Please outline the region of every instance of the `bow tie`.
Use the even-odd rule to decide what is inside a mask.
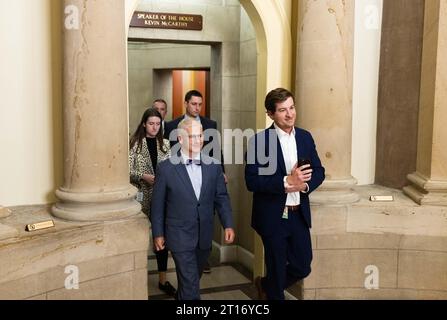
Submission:
[[[201,160],[199,159],[187,159],[186,161],[186,165],[190,165],[193,164],[197,165],[201,165]]]

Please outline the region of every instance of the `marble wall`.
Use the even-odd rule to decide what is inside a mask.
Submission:
[[[380,56],[381,44],[381,35],[383,0],[356,0],[355,5],[354,55],[353,96],[352,143],[352,155],[351,168],[352,176],[356,178],[359,185],[366,185],[373,184],[375,180],[376,143],[377,131],[377,108],[378,96]]]
[[[2,50],[0,62],[0,87],[2,98],[0,109],[0,149],[2,150],[0,170],[0,204],[7,207],[28,204],[42,204],[55,202],[54,190],[63,182],[63,162],[62,93],[62,39],[61,31],[62,25],[61,12],[63,12],[61,1],[43,0],[30,1],[18,0],[13,2],[0,1],[0,35]],[[31,23],[17,24],[15,16],[19,11],[22,21],[31,21]],[[31,162],[26,155],[32,155]],[[31,134],[33,142],[29,143]]]
[[[304,299],[447,299],[447,222],[445,218],[446,209],[439,206],[420,206],[397,190],[375,186],[355,187],[361,199],[358,203],[340,207],[316,206],[312,208],[313,219],[312,238],[313,252],[312,273],[304,281]],[[368,200],[369,194],[392,194],[396,201],[389,203],[372,203]]]
[[[447,206],[447,146],[446,141],[447,129],[445,125],[447,117],[446,99],[447,85],[447,80],[445,76],[447,72],[447,62],[446,58],[447,42],[447,3],[442,0],[425,1],[424,26],[424,38],[423,45],[420,100],[419,109],[417,157],[416,171],[406,176],[411,184],[403,189],[406,194],[419,204]]]
[[[424,23],[424,0],[414,0],[410,7],[407,0],[398,0],[394,1],[384,1],[380,70],[378,106],[377,137],[376,172],[375,183],[394,188],[401,188],[408,183],[406,178],[407,174],[415,171],[416,167],[419,105],[421,77],[422,50]]]
[[[48,206],[29,206],[25,207],[11,207],[12,215],[1,220],[4,225],[0,225],[0,299],[75,300],[147,300],[148,295],[147,278],[147,254],[149,246],[148,225],[147,217],[142,214],[129,219],[101,222],[75,222],[58,219],[50,215]],[[50,219],[54,221],[55,227],[32,232],[25,232],[24,225]]]
[[[241,10],[241,32],[240,55],[240,110],[236,113],[234,118],[238,123],[239,127],[243,130],[256,128],[256,99],[257,77],[257,60],[256,36],[255,31],[247,14],[244,10]],[[240,211],[238,222],[239,232],[239,238],[238,242],[241,247],[251,252],[254,252],[254,241],[253,230],[251,227],[251,216],[252,194],[247,191],[245,184],[243,180],[244,174],[244,165],[238,166],[239,180],[239,206],[238,210]]]

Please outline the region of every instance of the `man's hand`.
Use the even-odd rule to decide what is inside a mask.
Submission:
[[[296,172],[298,172],[298,175],[301,181],[306,182],[311,180],[313,169],[309,168],[312,166],[309,164],[307,164],[297,168]]]
[[[293,186],[301,186],[307,182],[311,180],[312,174],[313,169],[307,169],[311,167],[309,166],[311,165],[307,164],[301,167],[297,167],[297,164],[293,167],[290,175],[288,175],[286,180],[288,185]]]
[[[229,244],[233,243],[235,237],[235,233],[233,229],[231,228],[227,228],[223,231],[225,231],[225,243]]]
[[[143,174],[143,177],[142,177],[144,181],[145,181],[150,185],[154,185],[155,181],[155,176],[153,175],[147,174]]]
[[[158,237],[154,238],[154,243],[156,251],[160,251],[164,249],[165,247],[165,239],[162,235],[162,237]]]
[[[223,175],[225,184],[228,184],[228,178],[224,172]]]

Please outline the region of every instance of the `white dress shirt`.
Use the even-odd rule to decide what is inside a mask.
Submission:
[[[298,161],[297,152],[297,146],[295,136],[295,130],[294,127],[290,134],[287,133],[278,127],[275,122],[274,126],[279,139],[283,156],[285,163],[287,174],[291,174],[292,169]],[[287,193],[286,206],[295,206],[300,204],[300,192]],[[287,184],[286,177],[285,175],[284,180],[285,187]]]

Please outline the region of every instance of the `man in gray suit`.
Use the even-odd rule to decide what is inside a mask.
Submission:
[[[232,213],[231,206],[225,183],[221,165],[214,163],[214,159],[205,155],[201,154],[203,143],[203,130],[201,124],[193,119],[183,119],[178,126],[178,138],[181,148],[179,153],[171,155],[170,159],[160,163],[157,168],[156,179],[153,191],[151,212],[152,218],[152,232],[156,250],[163,250],[166,245],[171,252],[175,262],[178,282],[178,300],[200,300],[200,278],[210,253],[212,243],[214,210],[216,209],[225,232],[225,242],[229,244],[234,241],[235,234],[233,228]]]

